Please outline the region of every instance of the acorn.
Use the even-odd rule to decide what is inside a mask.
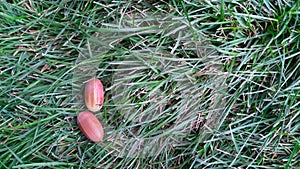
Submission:
[[[103,86],[100,80],[95,78],[86,83],[85,88],[84,96],[85,100],[85,104],[88,109],[93,112],[96,112],[100,110],[104,101],[104,91]]]
[[[85,111],[80,113],[79,114],[77,118],[77,123],[80,129],[87,138],[94,142],[101,142],[103,139],[104,135],[104,131],[102,126],[100,122],[94,114],[90,112]]]

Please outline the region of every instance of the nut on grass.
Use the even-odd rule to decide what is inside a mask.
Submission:
[[[102,126],[100,122],[94,114],[90,112],[85,111],[80,113],[79,114],[77,118],[77,123],[80,129],[87,138],[94,142],[101,142],[103,139],[104,135],[104,131]]]
[[[85,90],[84,94],[85,104],[88,109],[93,112],[96,112],[100,110],[102,105],[104,101],[104,91],[103,86],[100,80],[95,78],[87,82],[85,86]]]

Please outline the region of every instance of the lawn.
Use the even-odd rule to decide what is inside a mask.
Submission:
[[[279,0],[270,2],[254,0],[244,1],[97,1],[36,1],[30,0],[16,1],[0,0],[0,161],[0,168],[175,168],[271,168],[300,168],[300,2]],[[94,143],[86,138],[77,125],[76,118],[79,113],[87,110],[84,104],[83,88],[85,83],[95,77],[101,80],[105,89],[104,103],[100,111],[94,113],[104,126],[105,136],[103,142]]]

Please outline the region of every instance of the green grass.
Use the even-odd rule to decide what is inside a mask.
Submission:
[[[0,154],[0,168],[180,168],[300,168],[300,3],[296,1],[215,1],[147,1],[143,2],[129,1],[104,1],[100,2],[84,1],[12,1],[0,0]],[[93,143],[86,139],[76,125],[76,115],[85,108],[82,102],[81,90],[84,81],[95,75],[101,80],[106,88],[105,103],[101,111],[96,114],[105,127],[106,137],[104,143]],[[145,139],[139,150],[135,140],[127,141],[136,137]],[[163,19],[157,15],[175,19]],[[152,20],[145,24],[145,18]],[[186,28],[180,29],[183,24]],[[145,145],[151,145],[150,149]]]

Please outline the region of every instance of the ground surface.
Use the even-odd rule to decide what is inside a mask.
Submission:
[[[300,5],[299,1],[239,1],[205,1],[201,2],[185,1],[105,1],[101,2],[83,1],[11,1],[1,0],[0,9],[0,154],[0,168],[89,168],[249,168],[300,168]],[[150,58],[161,59],[158,54],[162,48],[167,54],[164,58],[173,57],[179,66],[169,66],[168,71],[155,69],[147,59],[142,62],[149,66],[134,68],[151,72],[146,77],[137,74],[130,76],[131,80],[147,87],[136,89],[130,88],[126,90],[129,100],[141,107],[136,108],[144,115],[151,110],[151,103],[158,100],[169,101],[163,109],[167,112],[175,112],[175,115],[165,113],[148,118],[144,116],[146,124],[130,130],[146,137],[159,133],[160,129],[168,130],[175,120],[176,115],[185,112],[183,101],[188,99],[175,97],[178,93],[172,82],[184,77],[194,85],[182,85],[179,93],[194,91],[183,96],[191,98],[204,90],[207,92],[195,99],[199,109],[203,116],[193,117],[193,130],[183,138],[180,134],[171,136],[181,142],[170,146],[162,146],[160,153],[141,158],[140,154],[134,153],[130,156],[115,157],[113,145],[89,142],[80,132],[76,123],[76,116],[79,110],[74,95],[74,76],[74,71],[78,70],[78,56],[88,46],[86,41],[105,29],[125,19],[142,13],[148,15],[157,14],[170,15],[179,18],[191,28],[186,34],[180,34],[180,29],[172,29],[174,37],[165,36],[167,32],[153,33],[140,29],[134,29],[136,35],[121,39],[108,53],[96,56],[101,62],[96,68],[96,76],[102,80],[106,89],[106,96],[102,111],[96,114],[98,118],[115,127],[115,132],[127,127],[133,127],[137,123],[121,118],[122,111],[116,109],[111,72],[123,71],[114,65],[122,63],[126,57],[135,52],[154,51]],[[180,39],[183,35],[188,35],[186,39],[205,41],[212,46],[216,54],[215,60],[221,67],[226,89],[222,91],[223,101],[217,101],[212,94],[215,86],[213,81],[209,81],[207,74],[215,72],[206,70],[211,65],[194,51],[188,51]],[[222,106],[220,118],[209,136],[204,139],[200,132],[202,127],[213,118],[206,113],[207,99]],[[163,93],[159,99],[146,96],[150,91]],[[117,27],[113,30],[119,36],[133,30],[121,30]],[[202,75],[199,70],[205,70]]]

